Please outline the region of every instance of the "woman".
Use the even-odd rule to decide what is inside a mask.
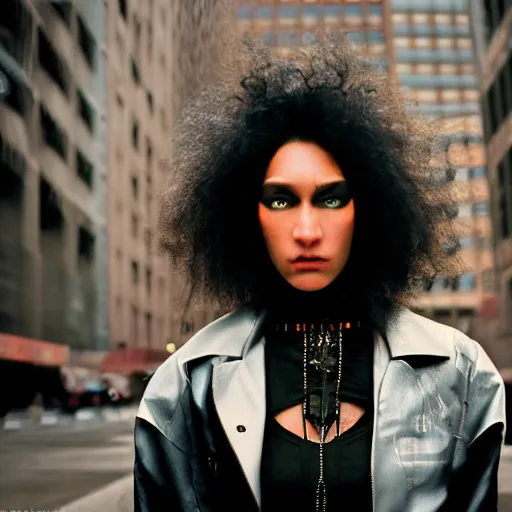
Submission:
[[[460,332],[412,313],[406,307],[421,281],[457,272],[457,259],[445,249],[453,246],[451,227],[455,209],[447,183],[453,175],[435,159],[432,135],[408,114],[385,76],[332,39],[284,63],[263,50],[249,49],[234,70],[245,68],[242,78],[208,90],[183,113],[175,141],[172,186],[165,194],[161,219],[164,247],[187,270],[194,292],[235,310],[204,328],[161,366],[150,381],[139,409],[136,425],[135,494],[136,510],[222,511],[227,510],[381,511],[496,510],[496,477],[504,426],[503,383],[483,348]]]

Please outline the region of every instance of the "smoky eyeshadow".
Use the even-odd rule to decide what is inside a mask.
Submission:
[[[324,185],[318,187],[313,196],[312,200],[314,204],[318,204],[330,199],[339,199],[342,207],[346,206],[352,198],[346,179]],[[278,200],[284,200],[290,203],[292,206],[299,203],[300,201],[296,194],[293,192],[291,188],[283,184],[264,184],[262,190],[262,194],[260,202],[269,208],[272,202]]]

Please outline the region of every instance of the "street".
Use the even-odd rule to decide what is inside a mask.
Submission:
[[[129,421],[89,425],[85,421],[83,427],[49,428],[44,430],[21,432],[0,432],[0,511],[15,509],[54,510],[130,473],[133,463],[133,420]]]
[[[91,425],[85,424],[79,427],[49,428],[37,431],[0,432],[0,512],[12,509],[19,510],[55,510],[88,494],[130,474],[133,462],[133,419],[128,421]],[[506,447],[500,466],[499,488],[500,492],[500,512],[512,512],[512,447]],[[129,512],[133,510],[131,480],[127,478],[119,492],[119,499],[113,499],[116,503],[122,501],[123,506],[111,512]],[[86,501],[86,506],[79,510],[98,512],[106,507],[97,504],[97,500]]]

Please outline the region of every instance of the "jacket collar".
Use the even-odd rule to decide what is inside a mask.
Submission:
[[[194,360],[211,357],[223,357],[235,359],[243,358],[250,348],[261,339],[262,329],[267,312],[258,313],[243,307],[216,320],[198,332],[176,353],[182,363],[186,364]],[[422,356],[446,359],[450,358],[450,339],[453,335],[453,330],[443,325],[416,314],[405,308],[401,308],[388,328],[386,339],[392,359],[400,359],[409,357]]]

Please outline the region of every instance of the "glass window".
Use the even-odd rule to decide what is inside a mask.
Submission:
[[[460,276],[458,285],[458,289],[462,291],[470,291],[475,289],[476,287],[476,278],[474,273],[467,273]]]
[[[320,7],[318,6],[306,6],[302,8],[302,13],[304,18],[310,18],[319,19],[320,15]]]
[[[259,7],[256,11],[256,17],[259,19],[272,19],[274,15],[274,11],[273,7]]]
[[[354,16],[362,16],[362,6],[358,5],[352,5],[350,6],[346,6],[345,13],[345,15],[349,17]]]
[[[460,237],[459,241],[461,248],[470,248],[474,247],[474,238],[470,236]]]
[[[380,31],[369,31],[368,34],[368,40],[370,44],[381,44],[385,42],[384,32]]]
[[[473,215],[476,216],[485,216],[489,215],[489,206],[487,202],[482,202],[484,203],[475,203],[473,206]]]
[[[356,32],[348,32],[347,34],[347,38],[351,43],[356,44],[360,44],[364,41],[363,32],[359,31]]]
[[[298,46],[298,32],[294,30],[281,30],[278,34],[278,41],[279,45],[284,46]]]
[[[486,178],[487,174],[487,169],[484,167],[475,167],[471,168],[470,173],[471,178]]]
[[[240,19],[251,19],[251,15],[252,15],[250,7],[239,7],[237,13],[237,18]]]
[[[302,36],[302,44],[306,45],[310,45],[315,43],[316,39],[316,35],[315,32],[309,31],[307,32],[305,32]]]
[[[271,32],[267,32],[267,33],[262,34],[262,43],[268,46],[273,46],[275,43],[275,34]]]
[[[371,5],[369,8],[369,15],[371,16],[378,17],[382,17],[382,7],[379,5]]]
[[[323,9],[324,17],[326,22],[337,22],[340,20],[341,14],[341,6],[337,5],[335,6],[324,6]]]
[[[281,7],[279,10],[279,16],[280,18],[289,19],[297,19],[298,17],[298,7]]]

